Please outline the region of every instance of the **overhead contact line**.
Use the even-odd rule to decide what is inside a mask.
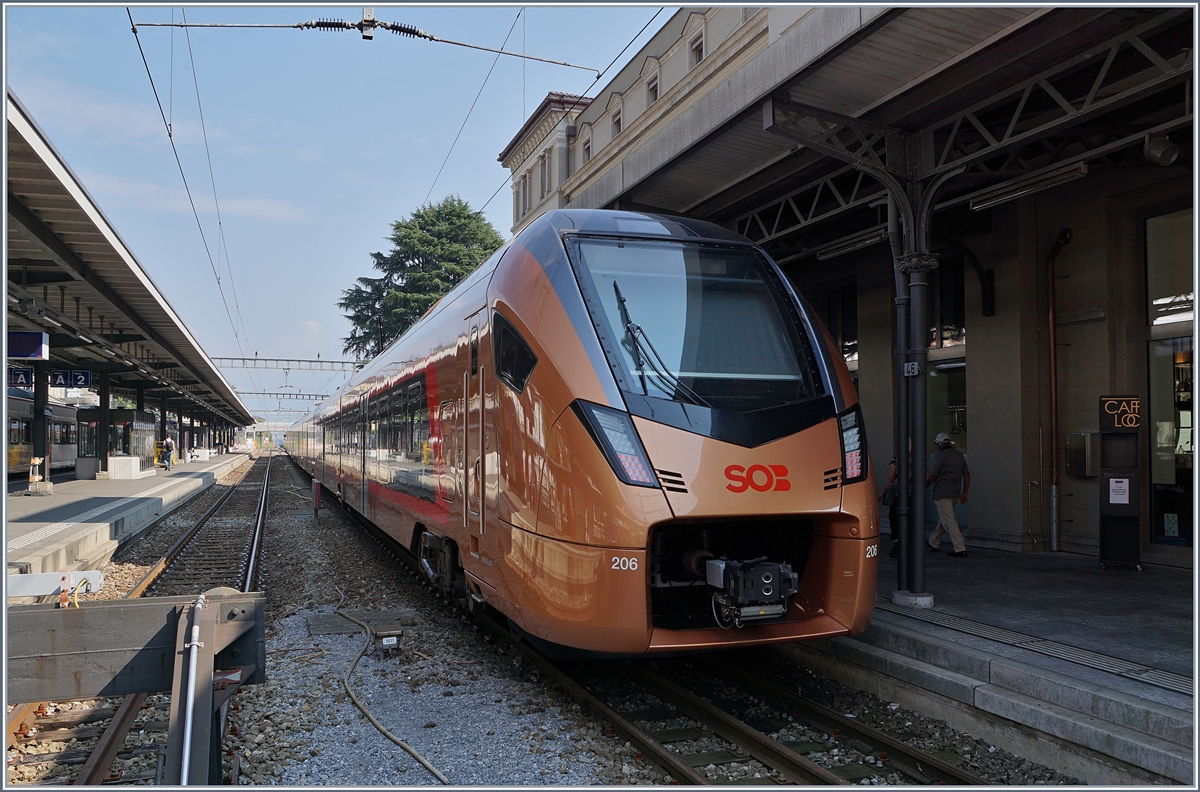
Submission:
[[[409,24],[379,20],[368,10],[360,22],[351,22],[338,19],[326,18],[290,24],[284,23],[193,23],[181,22],[139,23],[144,27],[246,28],[251,29],[289,29],[338,31],[358,30],[366,40],[372,39],[375,28],[385,30],[400,36],[425,40],[473,49],[587,71],[595,72],[598,80],[602,72],[592,67],[583,66],[564,61],[551,59],[444,38],[431,34]],[[136,30],[137,24],[131,21]]]

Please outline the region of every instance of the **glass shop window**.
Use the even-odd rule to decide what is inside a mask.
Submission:
[[[1149,342],[1148,357],[1150,406],[1151,480],[1151,541],[1188,547],[1193,546],[1193,438],[1194,414],[1192,405],[1193,381],[1193,339],[1189,336]]]
[[[966,341],[964,279],[964,259],[961,255],[941,259],[937,268],[929,273],[928,302],[928,322],[930,330],[930,348],[959,346],[964,345]]]
[[[1162,325],[1177,322],[1192,322],[1194,314],[1193,243],[1193,209],[1190,208],[1147,219],[1145,228],[1146,242],[1148,325]]]
[[[968,454],[968,436],[966,416],[966,364],[962,359],[930,362],[928,371],[927,400],[927,430],[926,447],[931,454],[936,450],[933,443],[937,435],[944,432],[950,435],[956,449],[964,454]]]

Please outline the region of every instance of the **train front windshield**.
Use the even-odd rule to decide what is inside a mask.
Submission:
[[[628,240],[576,237],[568,245],[595,322],[620,386],[626,392],[718,410],[746,412],[804,402],[822,393],[813,353],[794,306],[767,262],[751,249],[670,241]]]

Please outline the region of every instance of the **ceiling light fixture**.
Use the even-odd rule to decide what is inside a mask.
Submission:
[[[816,256],[818,260],[823,261],[871,246],[887,240],[888,233],[886,228],[877,228],[856,234],[821,247],[816,250]]]
[[[973,211],[979,211],[1005,203],[1022,197],[1043,191],[1087,175],[1088,171],[1087,164],[1082,162],[1065,167],[1016,179],[980,193],[970,199],[969,207]]]

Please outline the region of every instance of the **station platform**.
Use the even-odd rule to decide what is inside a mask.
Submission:
[[[968,558],[953,558],[942,552],[928,556],[926,579],[935,607],[922,609],[893,605],[897,563],[885,553],[880,564],[877,606],[870,627],[862,635],[788,645],[787,653],[827,676],[938,718],[1014,753],[1094,784],[1194,783],[1194,697],[1195,637],[1193,571],[1144,564],[1143,570],[1101,570],[1097,558],[1065,553],[1016,553],[970,548]]]
[[[35,573],[97,568],[108,560],[119,545],[137,534],[161,514],[174,508],[211,485],[219,478],[244,462],[249,455],[243,453],[230,453],[207,460],[175,465],[170,472],[157,467],[155,476],[131,480],[78,480],[53,477],[54,494],[46,496],[22,496],[25,486],[10,481],[6,507],[5,537],[8,573]]]

